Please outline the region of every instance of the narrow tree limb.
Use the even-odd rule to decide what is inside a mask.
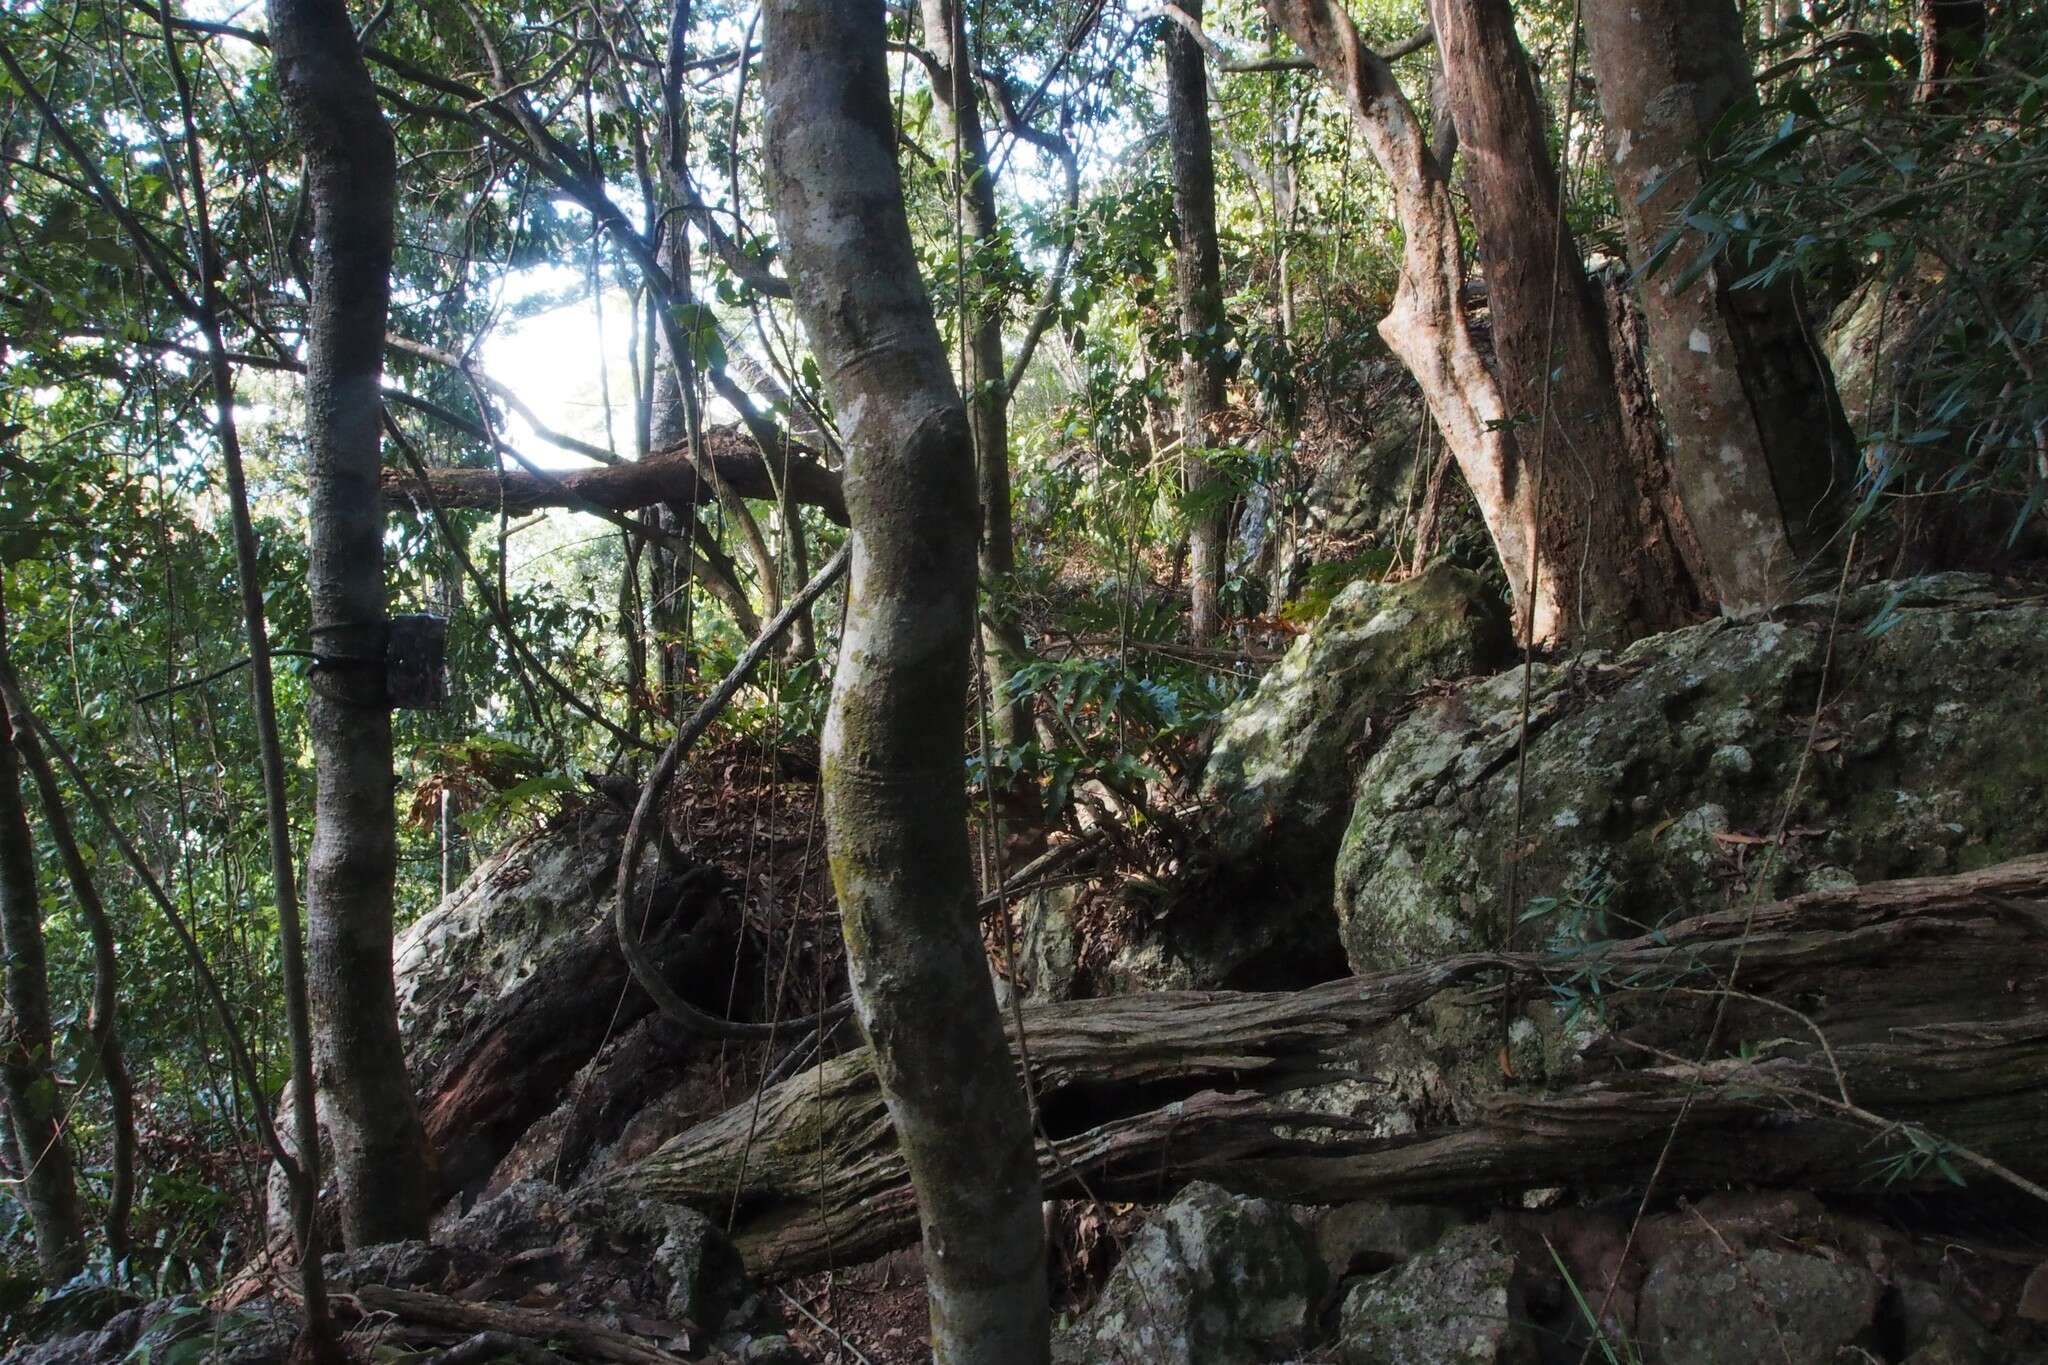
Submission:
[[[542,508],[587,504],[620,513],[662,503],[693,505],[714,501],[715,491],[685,450],[660,451],[646,460],[542,475],[516,470],[430,468],[423,482],[415,472],[386,471],[383,480],[386,495],[430,496],[444,508],[502,508],[515,516]],[[707,428],[704,441],[710,465],[742,497],[776,500],[775,477],[749,435],[734,427]],[[845,503],[839,475],[794,449],[786,470],[789,495],[795,502],[816,506],[837,524],[846,525]]]
[[[1625,1188],[1649,1172],[1681,1107],[1691,1107],[1662,1179],[1680,1190],[1736,1181],[1850,1191],[1894,1175],[1907,1186],[1941,1181],[1931,1169],[1884,1170],[1912,1129],[2039,1183],[2048,1167],[2048,921],[2048,855],[1970,873],[1814,893],[1757,909],[1745,943],[1743,911],[1703,916],[1575,958],[1475,955],[1278,994],[1172,993],[1045,1005],[1026,1010],[1031,1062],[1057,1159],[1041,1144],[1040,1164],[1049,1191],[1078,1175],[1102,1198],[1157,1200],[1192,1178],[1299,1202],[1463,1196],[1542,1185]],[[606,1181],[633,1193],[740,1210],[734,1240],[756,1271],[778,1274],[868,1258],[916,1239],[915,1203],[865,1048],[774,1085],[759,1100],[708,1121]],[[1738,951],[1745,990],[1728,998],[1721,1052],[1703,1062],[1669,1060],[1704,1035]],[[1535,1039],[1502,1059],[1500,1009],[1508,999],[1525,999]],[[1333,1117],[1324,1085],[1377,1079],[1385,1099]],[[1605,1009],[1566,1029],[1558,1002],[1597,984]]]

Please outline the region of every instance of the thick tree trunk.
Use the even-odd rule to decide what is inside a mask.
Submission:
[[[1030,1365],[1050,1352],[1040,1190],[1025,1100],[1005,1044],[978,929],[970,871],[961,744],[975,615],[974,463],[967,416],[952,380],[912,248],[898,176],[880,0],[824,5],[772,0],[763,9],[765,164],[771,197],[790,257],[796,304],[848,436],[853,559],[847,618],[823,746],[822,796],[834,885],[841,905],[857,1015],[878,1059],[887,1110],[900,1137],[924,1232],[935,1359],[945,1365]]]
[[[382,663],[388,626],[382,551],[384,528],[379,490],[381,365],[388,308],[396,174],[395,149],[341,0],[271,0],[271,26],[281,87],[295,134],[303,146],[315,220],[306,381],[312,647],[328,663],[316,672],[309,702],[309,727],[317,774],[314,831],[307,869],[308,947],[315,1055],[323,1122],[334,1148],[344,1239],[353,1246],[424,1236],[435,1184],[400,1045],[390,958],[396,852],[391,728]]]
[[[1819,553],[1833,533],[1854,447],[1828,368],[1801,313],[1793,280],[1738,292],[1718,267],[1682,292],[1676,285],[1689,252],[1681,242],[1672,261],[1643,284],[1651,373],[1672,440],[1677,484],[1723,611],[1740,618],[1759,614],[1794,593],[1804,560]],[[1731,0],[1590,0],[1584,11],[1592,65],[1597,77],[1608,151],[1631,254],[1646,261],[1702,185],[1701,151],[1725,114],[1755,93],[1739,13]]]
[[[1228,532],[1229,501],[1205,453],[1216,441],[1215,421],[1226,409],[1226,327],[1220,280],[1220,254],[1216,224],[1215,177],[1204,51],[1196,38],[1181,24],[1168,22],[1164,36],[1175,216],[1175,277],[1182,332],[1187,351],[1180,364],[1182,464],[1188,501],[1192,633],[1197,643],[1208,641],[1218,631]],[[1202,16],[1202,0],[1182,0],[1182,8],[1198,23]]]
[[[979,570],[983,586],[1000,591],[1015,569],[1008,424],[1009,401],[1003,339],[1003,312],[994,282],[985,277],[992,253],[1005,252],[995,194],[994,171],[989,161],[963,7],[958,0],[921,0],[925,42],[934,61],[933,91],[947,134],[957,144],[960,202],[971,258],[964,279],[969,301],[959,322],[967,329],[966,401],[976,460],[980,523]],[[1032,738],[1030,700],[1002,701],[1000,688],[1024,661],[1023,641],[1015,627],[1000,616],[981,627],[993,740],[1009,748]]]
[[[1466,155],[1465,187],[1487,285],[1496,371],[1507,404],[1516,415],[1520,447],[1533,461],[1542,450],[1540,500],[1542,555],[1559,565],[1571,635],[1628,638],[1674,626],[1697,604],[1697,593],[1660,508],[1641,488],[1618,401],[1602,303],[1584,271],[1576,242],[1561,216],[1560,194],[1542,108],[1508,0],[1431,0],[1430,8],[1459,142]]]
[[[62,1284],[83,1267],[85,1254],[81,1212],[75,1184],[73,1156],[60,1121],[64,1105],[54,1072],[53,1037],[35,853],[20,786],[16,733],[10,717],[0,716],[0,946],[5,952],[4,989],[6,1017],[0,1024],[0,1085],[20,1159],[18,1192],[30,1218],[39,1270],[46,1284]],[[0,609],[0,632],[5,630],[4,609]]]
[[[1905,1149],[1906,1124],[2037,1180],[2048,1174],[2048,1090],[2048,856],[1956,876],[1875,884],[1694,918],[1589,957],[1469,956],[1284,994],[1174,993],[1031,1007],[1024,1020],[1046,1125],[1060,1153],[1039,1152],[1048,1189],[1149,1202],[1198,1177],[1247,1193],[1317,1204],[1363,1198],[1474,1197],[1562,1183],[1596,1191],[1630,1187],[1661,1167],[1660,1189],[1673,1193],[1736,1182],[1841,1191],[1868,1189],[1874,1163]],[[778,1274],[858,1261],[909,1241],[915,1229],[904,1161],[885,1118],[870,1053],[858,1050],[790,1080],[681,1136],[614,1179],[626,1190],[743,1213],[734,1236],[756,1271]],[[1605,1007],[1571,1028],[1554,1003],[1598,974]],[[1382,1097],[1333,1114],[1325,1096],[1333,1081],[1372,1076]],[[1502,1002],[1510,998],[1533,1029],[1502,1053]],[[1996,1182],[1956,1154],[1973,1183]]]

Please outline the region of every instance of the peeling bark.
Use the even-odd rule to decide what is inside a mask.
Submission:
[[[1062,1190],[1077,1172],[1098,1198],[1158,1201],[1192,1178],[1295,1202],[1474,1196],[1562,1183],[1601,1191],[1632,1186],[1661,1164],[1660,1186],[1671,1193],[1742,1181],[1846,1192],[1868,1188],[1874,1163],[1901,1150],[1903,1134],[1844,1111],[1840,1097],[1891,1124],[1914,1125],[2038,1182],[2048,1171],[2048,1088],[2048,855],[1960,875],[1874,884],[1693,918],[1586,958],[1473,955],[1281,994],[1168,993],[1030,1007],[1024,1016],[1031,1061],[1057,1158],[1039,1148],[1047,1189]],[[612,1180],[629,1192],[739,1211],[734,1240],[757,1273],[789,1274],[878,1255],[911,1239],[916,1231],[904,1161],[879,1094],[871,1053],[861,1049],[792,1079],[679,1137]],[[1607,1014],[1579,1034],[1563,1029],[1550,987],[1578,982],[1600,972]],[[1363,1078],[1380,1088],[1363,1118],[1318,1110],[1318,1087]],[[1502,1053],[1502,1002],[1521,999],[1535,1039]],[[1738,986],[1715,1030],[1720,991],[1740,960]]]
[[[1634,445],[1620,409],[1601,300],[1584,270],[1578,246],[1565,222],[1542,108],[1508,0],[1430,0],[1450,108],[1466,163],[1464,183],[1487,286],[1496,372],[1508,407],[1518,416],[1520,449],[1544,458],[1540,489],[1541,555],[1559,566],[1560,589],[1568,593],[1569,635],[1627,639],[1677,625],[1699,598],[1660,506],[1642,488]]]
[[[822,5],[773,0],[763,6],[765,174],[790,259],[796,306],[847,434],[852,557],[849,605],[824,739],[822,797],[833,880],[840,902],[858,1020],[877,1057],[887,1112],[902,1140],[925,1240],[934,1358],[944,1365],[1028,1365],[1048,1359],[1048,1313],[1039,1183],[1024,1096],[1006,1050],[978,928],[970,869],[961,745],[975,616],[974,466],[970,430],[920,276],[904,211],[884,51],[884,7],[876,0]]]

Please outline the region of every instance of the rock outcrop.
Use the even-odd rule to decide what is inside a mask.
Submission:
[[[1339,594],[1326,613],[1264,677],[1255,693],[1225,714],[1201,781],[1208,819],[1202,864],[1191,868],[1156,924],[1139,924],[1112,974],[1120,987],[1288,986],[1330,975],[1343,967],[1329,905],[1330,875],[1344,828],[1354,774],[1418,694],[1431,686],[1498,668],[1511,651],[1507,612],[1497,593],[1474,574],[1442,562],[1401,583],[1354,582]]]
[[[1719,909],[1741,898],[1978,867],[2048,846],[2048,726],[2048,600],[2008,593],[1982,577],[1953,575],[1850,592],[1836,626],[1832,595],[1803,601],[1769,622],[1715,622],[1643,640],[1621,652],[1537,665],[1530,684],[1527,780],[1517,803],[1517,743],[1525,682],[1520,668],[1425,700],[1382,744],[1362,773],[1336,865],[1335,904],[1347,957],[1356,971],[1386,970],[1449,953],[1505,944],[1563,949],[1650,930],[1678,916]],[[1519,898],[1510,909],[1511,849],[1519,852]]]

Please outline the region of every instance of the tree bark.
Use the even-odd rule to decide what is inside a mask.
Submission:
[[[1496,375],[1518,424],[1518,448],[1544,460],[1540,477],[1541,555],[1558,566],[1559,590],[1566,594],[1569,635],[1626,639],[1673,627],[1697,604],[1697,593],[1660,508],[1640,485],[1616,392],[1603,308],[1563,215],[1545,116],[1508,0],[1430,0],[1458,146],[1466,153],[1465,187],[1488,291]]]
[[[1009,459],[1008,410],[1010,401],[1003,341],[1003,307],[987,268],[992,253],[1007,253],[996,203],[994,176],[979,107],[979,87],[960,0],[921,0],[925,42],[933,59],[932,86],[943,129],[958,147],[959,207],[971,245],[964,285],[968,301],[959,323],[967,329],[966,402],[975,451],[981,533],[978,566],[982,585],[997,596],[981,630],[993,741],[1010,749],[1033,737],[1030,699],[1003,700],[1002,687],[1024,662],[1025,644],[1013,621],[1007,618],[999,596],[1016,568]]]
[[[46,1284],[60,1285],[84,1267],[85,1247],[72,1153],[60,1120],[64,1107],[54,1071],[54,1047],[35,851],[21,792],[17,744],[33,736],[17,736],[12,717],[0,717],[0,946],[5,952],[4,989],[6,1016],[0,1039],[0,1084],[20,1158],[19,1192],[33,1231],[38,1268]],[[4,602],[0,602],[0,633],[5,631]]]
[[[108,1249],[116,1262],[128,1257],[130,1222],[135,1192],[136,1158],[135,1097],[122,1046],[119,1028],[119,969],[114,931],[95,881],[80,848],[56,775],[35,733],[28,701],[8,655],[4,611],[0,611],[0,694],[17,753],[36,784],[50,838],[58,851],[93,948],[93,993],[87,1025],[108,1097],[112,1160],[104,1224]]]
[[[1687,253],[1683,242],[1665,268],[1646,279],[1641,292],[1648,333],[1651,374],[1672,440],[1676,481],[1723,611],[1735,617],[1753,617],[1796,593],[1804,559],[1818,554],[1834,532],[1854,447],[1830,373],[1801,314],[1794,281],[1738,291],[1719,266],[1683,291],[1677,285]],[[1739,13],[1731,0],[1590,0],[1584,11],[1592,67],[1597,78],[1608,153],[1632,257],[1645,263],[1704,183],[1703,150],[1723,116],[1755,94]]]
[[[1951,112],[1968,104],[1968,92],[1953,83],[1959,69],[1977,55],[1986,35],[1988,16],[1985,0],[1919,0],[1920,77],[1916,97],[1922,105],[1939,112]]]
[[[388,308],[396,176],[395,148],[341,0],[270,0],[271,29],[281,90],[295,135],[303,146],[316,228],[309,307],[306,387],[312,649],[326,661],[310,686],[309,729],[316,768],[315,824],[307,870],[309,980],[322,1117],[334,1149],[343,1236],[350,1247],[425,1236],[435,1184],[398,1034],[391,954],[396,851],[391,728],[382,664],[388,625],[382,549],[384,528],[379,490],[381,365]]]
[[[2038,1082],[2048,1058],[2048,857],[2037,856],[1972,873],[1835,890],[1684,920],[1656,935],[1608,945],[1596,958],[1473,955],[1281,994],[1166,993],[1028,1007],[1024,1020],[1046,1125],[1060,1152],[1039,1151],[1047,1189],[1108,1199],[1161,1200],[1192,1178],[1293,1202],[1476,1197],[1561,1183],[1600,1190],[1627,1188],[1658,1170],[1666,1193],[1739,1182],[1848,1192],[1868,1189],[1874,1162],[1904,1150],[1907,1124],[2038,1181],[2048,1172],[2048,1095]],[[911,1240],[915,1228],[904,1160],[884,1114],[871,1053],[861,1049],[795,1077],[680,1136],[611,1179],[630,1192],[742,1212],[734,1240],[756,1273],[782,1275],[873,1257]],[[1385,1099],[1356,1117],[1316,1109],[1315,1090],[1360,1075],[1379,1079]],[[1583,1034],[1562,1027],[1552,987],[1583,989],[1587,972],[1599,972],[1606,1003]],[[1502,1003],[1519,999],[1540,1044],[1501,1055]],[[1400,1113],[1415,1127],[1392,1137],[1377,1125]],[[1715,1028],[1729,975],[1739,977]],[[1945,1180],[1929,1169],[1904,1184]]]
[[[1182,464],[1188,506],[1192,636],[1200,644],[1217,634],[1227,544],[1229,500],[1206,454],[1216,439],[1215,421],[1226,409],[1225,353],[1227,329],[1220,284],[1220,251],[1216,227],[1215,172],[1204,53],[1200,42],[1183,24],[1167,22],[1165,36],[1168,119],[1175,208],[1175,279],[1185,354],[1180,362]],[[1202,17],[1202,0],[1183,0],[1181,8],[1198,24]]]
[[[700,467],[683,445],[659,449],[646,460],[539,475],[523,470],[431,468],[425,483],[406,471],[388,471],[382,480],[385,496],[430,498],[445,508],[499,509],[516,516],[549,507],[595,507],[621,512],[662,504],[690,507],[711,502],[715,497]],[[713,427],[704,432],[705,459],[734,491],[745,497],[773,500],[777,496],[773,477],[750,438],[736,427]],[[789,496],[796,503],[817,507],[838,525],[848,524],[841,478],[802,449],[793,451],[785,471],[774,471],[786,479]]]
[[[925,1239],[934,1358],[944,1365],[1028,1365],[1048,1359],[1049,1322],[1039,1187],[1027,1108],[1004,1041],[978,928],[970,870],[961,744],[975,615],[974,470],[969,425],[921,282],[902,201],[884,50],[884,7],[876,0],[821,5],[775,0],[763,6],[766,180],[789,255],[796,306],[848,435],[847,497],[854,533],[849,605],[823,746],[822,802],[858,1017],[878,1059],[888,1114],[901,1138]]]
[[[1457,220],[1443,169],[1426,142],[1424,128],[1386,61],[1363,42],[1339,0],[1266,0],[1266,11],[1309,56],[1344,101],[1370,153],[1388,180],[1402,237],[1399,281],[1391,310],[1378,326],[1382,338],[1414,376],[1448,449],[1452,451],[1493,541],[1521,618],[1530,621],[1534,643],[1558,642],[1570,635],[1572,594],[1567,591],[1573,566],[1531,552],[1539,524],[1534,484],[1506,397],[1468,326],[1463,303],[1466,275]]]

